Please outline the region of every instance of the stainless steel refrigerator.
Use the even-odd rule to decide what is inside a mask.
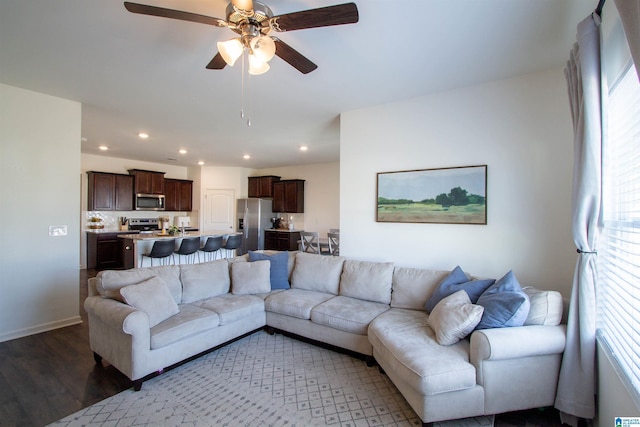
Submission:
[[[264,249],[265,229],[272,227],[271,218],[275,216],[272,210],[272,200],[267,199],[249,198],[247,199],[238,199],[237,204],[237,222],[238,232],[243,232],[243,240],[242,245],[237,251],[237,255],[242,255],[251,250],[260,250]]]

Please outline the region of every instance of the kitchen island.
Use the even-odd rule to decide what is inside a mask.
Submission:
[[[225,240],[230,235],[239,233],[215,230],[208,232],[192,232],[178,233],[174,235],[156,233],[150,234],[141,233],[139,234],[119,234],[118,238],[123,239],[123,253],[124,269],[138,268],[143,266],[143,259],[142,255],[150,252],[155,241],[171,239],[175,241],[175,249],[177,250],[180,246],[182,239],[198,237],[200,241],[201,248],[209,237],[223,236]],[[188,257],[174,255],[172,262],[177,264],[186,263]],[[150,259],[145,259],[144,266],[151,266]],[[194,262],[198,262],[198,255],[196,254]],[[200,261],[204,261],[204,257],[200,257]],[[157,261],[154,265],[158,265]]]

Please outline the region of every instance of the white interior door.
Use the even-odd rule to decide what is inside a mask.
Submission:
[[[204,196],[204,217],[203,226],[204,232],[222,231],[227,232],[233,232],[235,229],[235,218],[234,214],[235,206],[235,194],[234,190],[216,189],[206,189]]]

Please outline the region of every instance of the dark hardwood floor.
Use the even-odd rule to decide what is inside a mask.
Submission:
[[[129,379],[104,361],[104,367],[96,366],[89,344],[87,318],[82,304],[87,295],[86,280],[97,273],[92,270],[81,270],[79,274],[81,324],[5,342],[0,343],[0,426],[43,426],[127,389],[131,387]],[[556,410],[548,409],[516,412],[496,416],[495,426],[500,427],[523,426],[561,426]]]

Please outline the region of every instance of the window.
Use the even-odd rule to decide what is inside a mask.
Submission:
[[[640,85],[635,68],[631,64],[616,83],[611,86],[608,103],[607,132],[603,148],[603,227],[598,247],[597,315],[598,337],[610,350],[637,404],[640,400]]]

